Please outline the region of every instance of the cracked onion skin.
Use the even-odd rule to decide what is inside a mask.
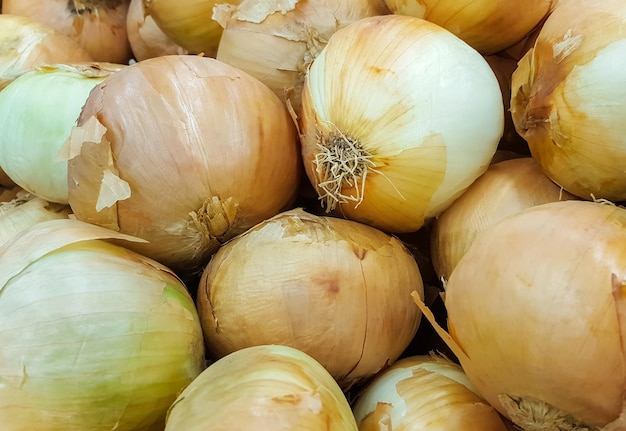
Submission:
[[[411,298],[411,291],[416,290],[423,298],[423,283],[418,266],[412,255],[398,239],[370,226],[345,219],[312,215],[301,209],[293,209],[266,220],[220,248],[205,268],[200,281],[196,299],[209,355],[218,358],[242,348],[260,344],[282,344],[297,348],[312,356],[328,370],[344,389],[374,374],[397,359],[412,340],[417,330],[421,317]]]

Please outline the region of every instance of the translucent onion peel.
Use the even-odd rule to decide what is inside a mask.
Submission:
[[[328,370],[344,389],[369,377],[396,360],[409,344],[417,331],[421,316],[411,300],[410,294],[414,289],[423,297],[423,285],[418,266],[410,253],[398,239],[367,225],[339,218],[312,215],[299,208],[279,214],[257,225],[221,247],[206,266],[199,284],[196,302],[203,327],[208,351],[215,357],[221,357],[236,350],[258,344],[280,344],[295,347],[312,356]]]
[[[10,240],[0,250],[0,408],[2,412],[2,430],[23,431],[38,429],[49,431],[109,431],[147,431],[163,429],[167,410],[180,391],[204,370],[204,349],[201,330],[193,301],[185,287],[172,271],[156,262],[109,242],[114,240],[125,243],[142,240],[72,219],[57,219],[38,223]]]
[[[356,431],[357,427],[346,397],[326,369],[310,356],[294,348],[278,345],[261,345],[238,350],[209,365],[179,396],[169,411],[165,431],[245,430],[261,430],[284,431],[303,430]]]

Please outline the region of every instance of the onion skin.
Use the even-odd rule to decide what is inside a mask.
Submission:
[[[209,354],[218,358],[242,348],[260,344],[281,344],[300,349],[320,362],[345,389],[374,374],[397,359],[415,336],[421,316],[410,298],[413,288],[423,296],[423,285],[418,266],[410,253],[399,240],[376,229],[353,221],[309,214],[299,208],[282,213],[254,227],[221,247],[206,266],[200,281],[196,301]]]
[[[626,106],[623,102],[626,95],[625,65],[623,60],[626,56],[626,5],[621,1],[590,1],[568,0],[558,4],[542,26],[533,48],[521,59],[512,79],[511,113],[518,133],[527,141],[532,155],[538,160],[547,175],[570,192],[585,199],[606,199],[617,202],[626,200],[626,173],[623,162],[626,158],[623,120],[626,115]]]
[[[70,158],[68,165],[70,206],[78,219],[145,239],[150,243],[130,245],[133,249],[164,264],[180,273],[200,272],[211,255],[222,243],[288,207],[296,197],[301,169],[295,127],[285,107],[275,94],[259,81],[237,69],[211,58],[189,55],[168,55],[145,60],[129,66],[108,78],[105,85],[95,87],[87,100],[70,138]]]

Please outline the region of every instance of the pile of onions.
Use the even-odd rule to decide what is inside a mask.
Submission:
[[[68,192],[69,204],[78,219],[145,239],[149,243],[134,243],[129,247],[170,267],[181,274],[200,271],[221,243],[290,206],[297,193],[301,169],[295,127],[285,106],[272,91],[259,81],[242,71],[211,58],[191,55],[167,55],[144,60],[124,68],[93,89],[70,136],[68,174],[71,179]]]
[[[420,228],[427,219],[437,216],[486,170],[502,136],[504,119],[502,96],[498,81],[486,60],[467,44],[440,26],[418,18],[395,15],[383,15],[362,19],[337,31],[310,67],[303,86],[300,126],[303,161],[306,172],[327,210],[337,209],[345,217],[366,223],[390,232],[411,232]]]
[[[302,86],[307,69],[326,44],[331,35],[344,26],[362,18],[387,13],[377,0],[291,0],[286,2],[279,0],[244,0],[237,6],[222,4],[215,6],[214,18],[224,28],[218,49],[216,58],[241,69],[256,77],[266,84],[283,100],[288,100],[297,114],[300,110]]]
[[[193,301],[182,282],[167,267],[107,241],[136,241],[136,239],[72,219],[57,219],[38,223],[14,237],[0,249],[0,407],[3,431],[45,430],[50,431],[150,431],[163,428],[167,411],[181,390],[200,374],[206,364],[201,329]]]
[[[553,0],[532,0],[523,2],[507,0],[384,0],[391,12],[425,19],[441,26],[452,32],[480,52],[487,55],[500,51],[517,43],[535,28],[551,10]]]
[[[423,286],[420,271],[411,254],[398,239],[367,225],[339,218],[312,215],[300,209],[292,209],[261,223],[221,247],[206,266],[199,284],[196,301],[209,354],[218,358],[243,348],[261,344],[277,344],[288,345],[306,352],[323,365],[344,389],[369,377],[396,360],[412,340],[422,317],[410,297],[413,290],[423,297]]]
[[[403,358],[381,372],[367,384],[354,403],[353,412],[360,431],[406,430],[469,431],[507,431],[507,427],[498,412],[484,400],[470,382],[461,367],[456,363],[443,357],[420,355]]]
[[[125,66],[106,63],[81,63],[40,66],[19,76],[0,92],[0,167],[13,182],[25,190],[50,202],[68,204],[68,173],[67,158],[64,154],[65,144],[87,98],[94,87]]]
[[[626,4],[620,0],[567,0],[559,3],[548,17],[539,32],[534,46],[522,59],[513,76],[511,110],[516,129],[528,143],[532,156],[537,159],[548,176],[571,193],[586,199],[626,200],[626,170],[623,165],[626,158],[625,122],[626,106]]]
[[[165,431],[246,430],[268,430],[279,431],[298,430],[357,431],[357,426],[346,397],[326,369],[311,357],[300,350],[280,345],[261,345],[238,350],[211,364],[181,393],[169,411]]]
[[[95,61],[126,64],[132,56],[126,30],[126,17],[130,0],[4,0],[3,13],[24,16],[48,25],[75,40],[92,56]]]
[[[538,205],[506,218],[482,232],[459,262],[446,285],[445,305],[447,310],[449,335],[439,328],[440,333],[457,356],[470,381],[490,404],[526,431],[553,429],[623,431],[626,426],[626,347],[625,343],[626,301],[626,209],[609,203],[569,200]],[[422,306],[426,314],[432,321],[432,315]]]
[[[503,161],[491,165],[485,173],[479,178],[445,211],[433,223],[430,246],[432,262],[438,276],[445,281],[448,280],[454,268],[479,234],[483,231],[506,217],[517,213],[529,207],[555,201],[577,199],[575,196],[565,191],[548,178],[533,157],[523,157]]]

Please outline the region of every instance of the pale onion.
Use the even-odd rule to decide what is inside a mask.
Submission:
[[[154,21],[152,17],[146,13],[144,5],[144,0],[130,0],[126,23],[128,39],[132,50],[134,59],[138,61],[163,55],[176,54],[187,54],[186,50],[177,44],[170,38],[166,36]]]
[[[570,192],[586,199],[608,199],[614,201],[626,200],[626,141],[625,137],[626,97],[626,3],[620,0],[569,0],[559,4],[546,20],[538,35],[534,46],[522,59],[513,76],[511,110],[516,129],[528,143],[532,155],[537,158],[547,175]]]
[[[22,16],[4,14],[0,14],[0,90],[22,73],[32,70],[34,67],[47,64],[85,62],[92,61],[91,55],[74,40],[47,25]]]
[[[626,327],[626,209],[609,203],[571,200],[537,205],[502,220],[482,233],[459,262],[447,283],[445,297],[449,333],[437,328],[457,356],[469,379],[488,402],[524,430],[619,431],[626,429],[626,345],[624,336]],[[416,301],[431,321],[433,317],[416,296]]]
[[[448,280],[453,270],[472,243],[481,232],[508,216],[515,214],[529,207],[554,201],[578,199],[558,186],[546,176],[534,158],[530,157],[523,157],[503,161],[491,165],[485,173],[479,178],[447,209],[434,221],[431,233],[431,258],[438,276],[444,280]]]
[[[298,430],[357,431],[356,423],[346,397],[327,370],[310,356],[295,348],[279,345],[261,345],[247,348],[234,352],[209,365],[179,396],[169,411],[165,431],[250,430],[293,431]]]
[[[4,0],[3,13],[26,16],[50,26],[77,41],[96,61],[126,64],[132,56],[131,50],[126,31],[126,17],[130,0]]]
[[[48,202],[17,187],[14,188],[18,190],[14,198],[2,202],[3,194],[0,193],[0,247],[15,235],[36,224],[43,221],[64,218],[68,218],[71,212],[68,205],[52,203]]]
[[[295,127],[286,108],[274,93],[258,80],[235,68],[211,58],[191,55],[169,55],[144,60],[129,66],[108,78],[105,84],[96,86],[88,98],[69,142],[69,201],[76,218],[146,239],[149,243],[128,245],[133,249],[181,272],[201,271],[212,253],[225,241],[290,206],[297,193],[301,169]]]
[[[244,0],[237,6],[222,4],[216,6],[213,17],[224,28],[216,56],[217,59],[238,67],[256,77],[267,85],[284,101],[288,100],[297,114],[300,110],[302,86],[306,71],[313,60],[323,48],[332,34],[344,26],[365,17],[386,13],[379,3],[369,0],[270,0]]]
[[[375,376],[357,396],[352,409],[360,431],[404,430],[409,431],[507,431],[507,427],[496,410],[484,400],[470,382],[461,367],[447,358],[430,355],[417,355],[403,358]]]
[[[336,206],[344,216],[393,232],[409,232],[419,229],[426,220],[439,214],[486,170],[502,135],[504,118],[502,97],[498,81],[486,60],[472,48],[445,29],[422,19],[396,15],[383,15],[362,19],[337,31],[311,66],[305,80],[302,97],[303,103],[300,125],[303,160],[307,174],[328,211]]]
[[[225,4],[237,5],[242,0],[143,0],[146,13],[150,16],[164,33],[176,43],[191,53],[200,54],[210,57],[215,57],[223,30],[220,24],[212,18],[214,7],[219,4]]]
[[[13,182],[31,193],[51,202],[68,204],[68,173],[67,158],[63,156],[64,146],[90,92],[94,87],[125,66],[105,63],[77,63],[40,66],[19,76],[0,92],[0,167]]]
[[[109,242],[115,240],[124,242],[138,240],[109,230],[68,218],[41,222],[15,236],[0,249],[0,408],[3,431],[111,431],[149,431],[163,429],[167,410],[182,389],[204,370],[204,349],[200,325],[193,301],[185,287],[172,271],[156,262]]]
[[[483,54],[491,54],[509,47],[520,41],[537,26],[551,10],[552,0],[529,0],[525,1],[503,0],[386,0],[387,5],[391,12],[425,19],[441,26],[452,32]]]
[[[206,266],[199,284],[196,301],[209,354],[218,358],[242,348],[260,344],[284,344],[303,350],[322,364],[339,383],[342,388],[347,388],[373,375],[388,364],[394,362],[406,348],[416,333],[421,317],[411,298],[411,291],[416,290],[423,298],[423,283],[417,263],[401,241],[370,226],[344,219],[312,215],[298,208],[281,213],[259,224],[221,247]]]

